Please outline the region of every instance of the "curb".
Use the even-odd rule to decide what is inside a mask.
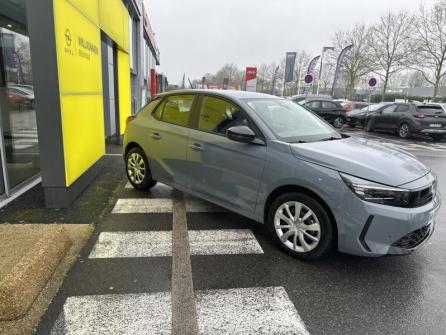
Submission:
[[[63,227],[49,228],[41,235],[33,246],[8,273],[0,282],[0,320],[14,320],[23,316],[29,309],[46,284],[61,260],[71,245],[71,241]]]

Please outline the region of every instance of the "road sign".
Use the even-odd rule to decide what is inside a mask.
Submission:
[[[372,78],[374,77],[370,78],[368,83],[370,88],[372,88],[376,86],[377,82],[376,78]]]
[[[311,84],[313,81],[313,76],[311,74],[307,74],[304,79],[304,82],[307,84]]]

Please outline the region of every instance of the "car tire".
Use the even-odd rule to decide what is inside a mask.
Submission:
[[[365,127],[365,131],[368,132],[372,132],[374,131],[373,120],[374,119],[368,119],[367,121],[366,119]]]
[[[272,203],[268,211],[267,226],[272,239],[285,251],[289,254],[302,260],[309,261],[320,259],[328,255],[334,248],[336,237],[334,226],[331,221],[330,217],[324,207],[313,197],[305,193],[297,192],[290,192],[278,196]],[[299,221],[295,214],[300,207],[299,217]],[[282,220],[285,215],[286,221]]]
[[[149,166],[148,160],[143,150],[139,147],[132,147],[128,152],[126,156],[126,162],[125,164],[127,177],[132,186],[136,189],[142,191],[147,190],[155,186],[157,182],[152,179],[151,172]]]
[[[411,136],[411,132],[409,124],[405,122],[404,122],[400,124],[398,128],[398,136],[403,139],[409,139]]]
[[[352,128],[356,128],[356,123],[349,123],[349,127]]]
[[[338,129],[342,128],[345,122],[345,121],[344,117],[340,116],[336,117],[333,121],[333,126]]]
[[[435,134],[433,135],[432,136],[434,141],[441,141],[443,139],[443,135],[441,134]]]

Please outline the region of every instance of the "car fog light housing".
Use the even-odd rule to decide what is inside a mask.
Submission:
[[[361,199],[365,201],[386,205],[400,207],[408,206],[410,202],[410,190],[388,186],[341,173],[339,174],[348,187]]]

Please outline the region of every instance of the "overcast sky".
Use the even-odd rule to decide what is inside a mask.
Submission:
[[[234,63],[241,68],[248,66],[257,66],[264,62],[280,61],[287,51],[305,50],[312,55],[319,54],[323,45],[329,46],[333,33],[340,29],[347,29],[357,22],[375,23],[381,14],[402,9],[412,12],[416,11],[422,3],[430,6],[436,0],[261,0],[145,0],[149,16],[161,54],[161,65],[158,71],[166,74],[170,83],[180,83],[184,72],[191,79],[200,77],[208,72],[213,73],[226,63]]]

